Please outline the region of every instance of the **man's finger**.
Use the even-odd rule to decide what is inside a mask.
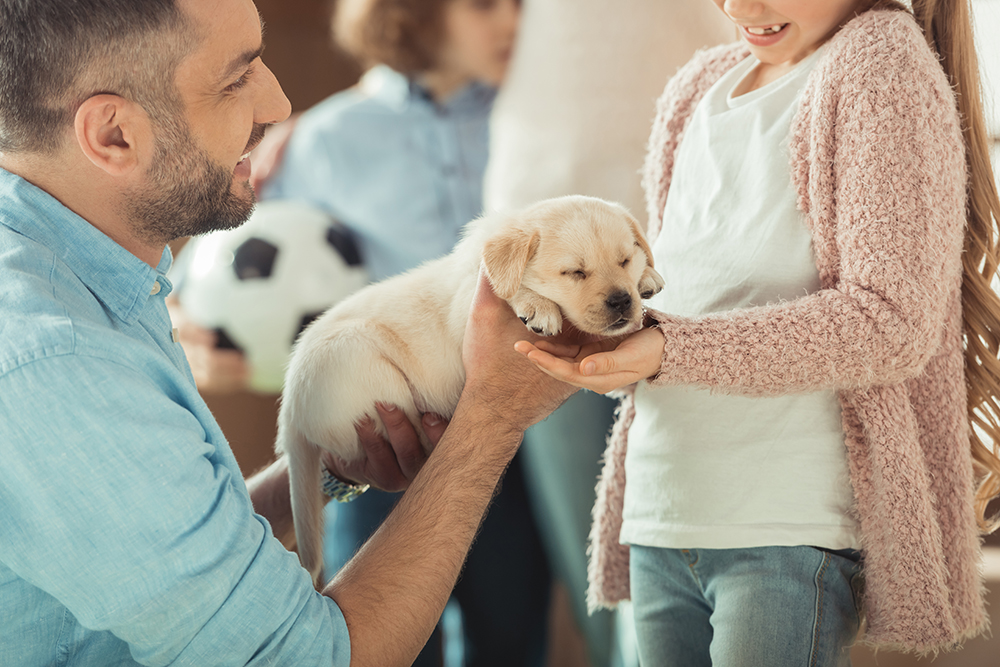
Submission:
[[[436,445],[445,432],[449,422],[448,420],[434,413],[425,413],[422,418],[422,423],[424,431],[432,445]]]
[[[365,453],[366,459],[365,471],[369,482],[378,488],[388,491],[398,491],[406,487],[407,480],[400,468],[391,445],[376,432],[373,421],[367,420],[359,423],[356,427],[360,442]]]
[[[386,429],[396,462],[402,474],[410,482],[426,461],[427,457],[416,431],[402,410],[395,406],[377,403],[376,408]]]

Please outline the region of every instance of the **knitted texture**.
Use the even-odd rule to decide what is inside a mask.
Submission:
[[[963,142],[953,93],[940,66],[911,15],[900,11],[871,11],[852,20],[831,39],[807,83],[791,128],[790,168],[798,205],[810,230],[822,289],[800,299],[694,318],[652,312],[666,339],[661,371],[650,384],[693,385],[720,392],[765,396],[835,388],[841,402],[848,460],[864,554],[866,642],[879,647],[925,653],[948,648],[987,629],[983,583],[979,574],[980,546],[973,505],[974,488],[962,350],[961,287],[966,180]],[[694,108],[711,85],[749,52],[739,43],[700,52],[670,81],[658,103],[643,176],[648,205],[650,238],[669,231],[669,221],[661,220],[677,149]],[[619,544],[625,483],[624,461],[635,404],[627,391],[604,459],[590,540],[590,608],[609,607],[628,597],[628,548]]]

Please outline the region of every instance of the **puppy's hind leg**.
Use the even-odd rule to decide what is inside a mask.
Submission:
[[[316,587],[321,588],[323,584],[323,503],[320,480],[321,472],[321,450],[293,428],[282,429],[282,446],[288,458],[290,492],[298,555],[301,564],[310,574]]]

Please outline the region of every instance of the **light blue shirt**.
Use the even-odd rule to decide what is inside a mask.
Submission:
[[[236,665],[348,665],[349,639],[344,617],[333,601],[317,593],[295,556],[282,547],[263,518],[255,514],[237,462],[217,423],[198,393],[180,345],[174,342],[164,298],[172,289],[164,274],[172,261],[168,249],[154,270],[40,189],[0,169],[0,664],[4,666]]]
[[[303,114],[286,149],[281,167],[262,191],[262,199],[290,198],[307,201],[328,212],[354,233],[371,278],[377,281],[448,253],[457,242],[462,226],[482,213],[482,183],[487,161],[489,116],[496,90],[474,82],[451,95],[442,105],[434,102],[425,89],[383,65],[368,71],[357,86],[331,96]]]

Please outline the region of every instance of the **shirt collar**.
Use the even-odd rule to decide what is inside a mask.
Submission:
[[[170,292],[171,286],[165,275],[172,261],[169,247],[165,248],[158,266],[154,269],[132,254],[49,194],[13,173],[0,169],[0,224],[46,247],[69,268],[112,313],[124,322],[132,322],[138,318],[154,290],[154,283],[160,282],[159,296],[164,296]]]
[[[398,109],[402,109],[409,105],[414,104],[442,110],[451,113],[475,113],[489,107],[492,103],[497,91],[494,87],[474,81],[454,93],[442,104],[436,103],[427,89],[415,80],[407,77],[384,65],[378,65],[367,71],[361,79],[361,88],[369,96],[380,100]]]

